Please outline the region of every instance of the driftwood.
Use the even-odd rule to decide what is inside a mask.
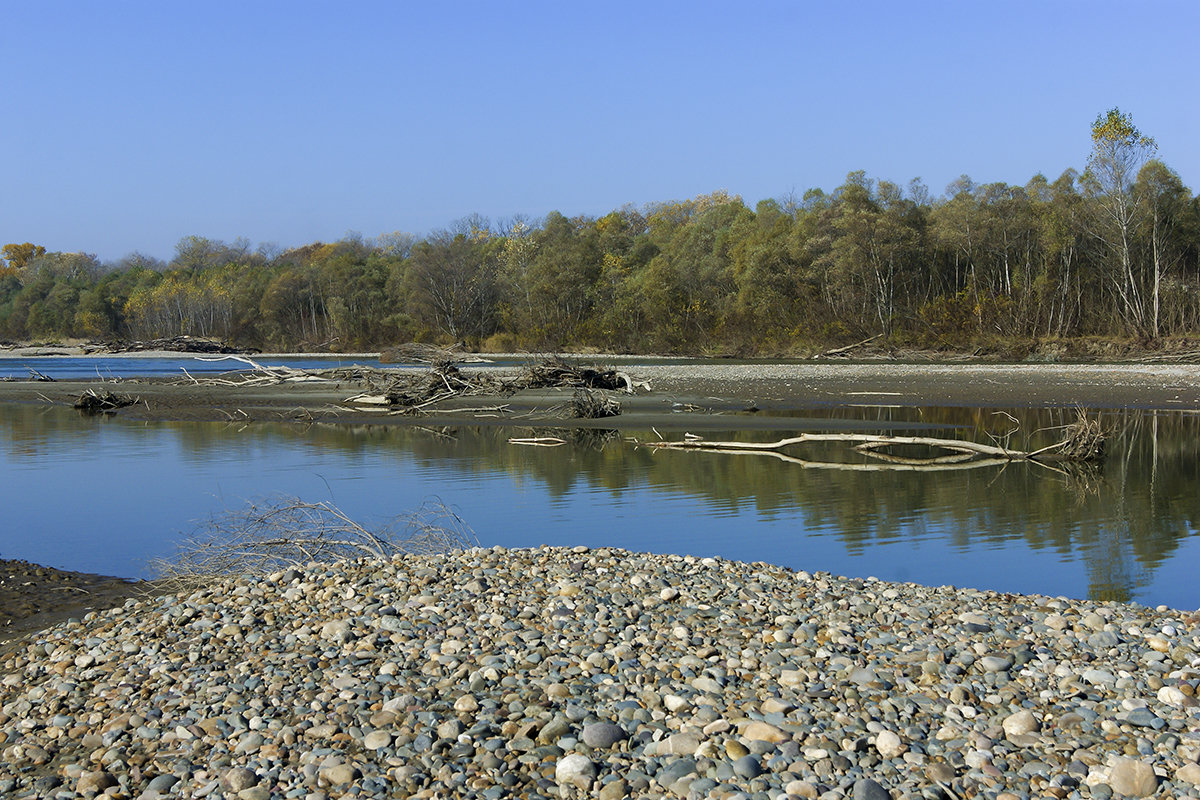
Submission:
[[[489,359],[463,351],[460,345],[455,345],[449,348],[444,348],[429,344],[409,342],[381,351],[379,359],[381,363],[409,363],[413,362],[430,364],[445,363],[492,363]]]
[[[881,333],[867,338],[853,344],[829,350],[823,352],[812,356],[813,359],[828,358],[843,355],[853,350],[863,346],[882,337],[885,334]]]
[[[575,391],[569,406],[572,417],[583,419],[597,419],[618,416],[622,412],[620,403],[606,396],[600,391],[580,388]]]
[[[434,412],[508,414],[509,408],[504,404],[465,408],[437,409],[438,404],[453,399],[476,396],[506,396],[530,388],[573,388],[578,391],[566,408],[574,417],[594,419],[620,414],[620,403],[604,395],[600,389],[631,393],[639,388],[650,390],[649,384],[636,381],[623,372],[571,365],[556,358],[533,364],[514,376],[482,370],[461,371],[452,361],[438,360],[426,371],[386,370],[365,366],[340,367],[320,370],[307,370],[281,366],[265,366],[242,354],[199,358],[204,361],[234,361],[248,368],[214,375],[193,375],[183,367],[184,380],[194,385],[240,387],[316,381],[356,384],[365,389],[344,399],[346,406],[336,406],[335,410],[344,412],[384,410],[393,415],[419,415]]]
[[[138,403],[141,399],[123,395],[118,395],[108,391],[100,393],[91,388],[82,393],[73,405],[74,408],[89,414],[94,414],[110,412]]]
[[[127,342],[120,340],[96,343],[95,348],[111,353],[154,351],[162,351],[205,354],[239,354],[258,353],[257,349],[236,348],[215,340],[182,335],[173,337],[142,341]]]
[[[551,357],[535,363],[524,369],[524,388],[577,388],[621,391],[632,394],[639,388],[649,391],[649,383],[634,381],[628,374],[611,369],[575,366],[558,357]]]
[[[935,469],[957,469],[1022,460],[1038,462],[1061,461],[1087,462],[1102,459],[1104,451],[1104,436],[1098,422],[1081,415],[1078,421],[1064,428],[1064,438],[1054,444],[1030,452],[965,440],[918,436],[898,436],[851,433],[806,433],[772,442],[741,442],[708,440],[688,433],[682,441],[659,441],[635,442],[652,448],[766,455],[807,466],[821,466],[857,470],[910,468]],[[782,452],[786,448],[811,443],[832,443],[850,443],[854,450],[881,463],[867,464],[848,464],[800,459]],[[938,455],[914,457],[887,452],[888,448],[905,446],[934,448],[945,452]]]

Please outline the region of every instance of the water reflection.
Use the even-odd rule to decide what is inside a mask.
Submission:
[[[5,406],[0,424],[0,480],[5,488],[0,555],[125,575],[141,574],[148,558],[169,554],[173,539],[203,518],[249,499],[281,494],[332,500],[364,521],[382,520],[437,496],[456,507],[486,545],[608,544],[635,549],[722,556],[899,580],[1158,603],[1194,608],[1200,601],[1189,570],[1197,555],[1198,416],[1186,413],[1106,412],[1110,453],[1103,466],[1052,469],[1029,463],[932,473],[808,469],[774,459],[688,452],[652,452],[611,433],[564,434],[572,442],[556,449],[508,445],[512,429],[181,423],[135,424],[48,408]],[[996,440],[1031,448],[1052,442],[1074,412],[1043,410],[857,408],[807,412],[795,422],[798,431],[852,419],[858,429],[960,431],[978,441]],[[836,445],[805,445],[804,457],[832,460],[864,459]],[[762,440],[777,438],[774,432],[709,433],[710,438]]]

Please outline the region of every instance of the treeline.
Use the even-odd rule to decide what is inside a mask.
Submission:
[[[955,348],[1013,340],[1091,336],[1142,338],[1200,334],[1200,202],[1171,169],[1153,157],[1153,143],[1115,110],[1093,124],[1093,152],[1085,173],[1068,170],[1052,182],[1039,174],[1023,186],[958,179],[936,200],[918,180],[904,187],[854,171],[837,190],[759,202],[753,210],[726,192],[614,211],[598,218],[550,214],[543,220],[514,219],[497,225],[475,216],[421,238],[398,233],[367,240],[359,236],[282,251],[193,237],[183,239],[169,264],[136,254],[111,265],[85,254],[48,252],[31,244],[5,246],[0,275],[0,336],[21,341],[57,338],[144,339],[190,334],[266,349],[370,350],[404,341],[458,342],[493,350],[593,348],[625,352],[783,354],[885,334],[891,343]]]

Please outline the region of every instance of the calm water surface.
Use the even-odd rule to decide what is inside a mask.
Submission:
[[[1200,417],[1183,413],[1106,412],[1110,456],[1101,468],[1058,471],[1029,463],[935,472],[804,467],[770,458],[687,452],[651,452],[615,437],[582,439],[554,449],[508,445],[513,429],[463,427],[450,429],[177,423],[136,424],[49,407],[0,405],[0,557],[27,559],[64,568],[130,576],[148,576],[147,560],[171,554],[177,542],[214,514],[281,495],[332,501],[361,521],[376,525],[436,497],[455,508],[485,545],[611,545],[637,550],[719,556],[857,576],[1081,597],[1121,599],[1186,608],[1199,607]],[[983,442],[1011,426],[1007,417],[992,410],[862,408],[812,412],[796,419],[796,432],[845,421],[886,431],[920,426],[936,435],[963,435]],[[1052,441],[1055,432],[1031,433],[1066,421],[1064,412],[1011,411],[1022,426],[1012,445]],[[816,460],[867,465],[865,458],[834,446],[795,453]],[[775,433],[717,433],[710,438],[772,439]]]

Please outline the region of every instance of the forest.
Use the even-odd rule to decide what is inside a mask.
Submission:
[[[540,220],[519,216],[494,223],[476,214],[423,236],[396,232],[369,239],[357,234],[289,249],[189,236],[180,241],[169,263],[136,252],[112,264],[85,253],[50,252],[31,242],[6,244],[0,262],[0,338],[24,341],[154,339],[188,334],[270,351],[371,351],[404,342],[457,343],[487,351],[598,349],[607,352],[756,356],[801,355],[874,337],[889,345],[944,350],[1019,352],[1041,342],[1099,338],[1151,343],[1200,335],[1200,200],[1159,157],[1156,144],[1116,108],[1096,118],[1085,170],[1068,169],[1052,181],[1038,173],[1024,185],[976,183],[964,175],[936,197],[917,179],[904,186],[852,171],[841,186],[747,204],[722,190],[686,200],[623,207],[598,217],[551,214]]]

